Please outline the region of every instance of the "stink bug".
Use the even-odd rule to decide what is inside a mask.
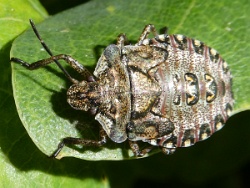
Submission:
[[[107,136],[114,142],[121,143],[127,140],[135,156],[139,157],[145,155],[155,146],[160,147],[165,154],[173,153],[177,147],[186,147],[205,139],[221,128],[226,122],[233,107],[232,77],[227,64],[215,50],[196,40],[180,35],[157,34],[155,27],[150,24],[146,26],[135,45],[125,45],[126,37],[123,33],[119,35],[117,43],[107,46],[97,63],[94,73],[92,74],[76,60],[66,54],[54,55],[41,38],[33,22],[29,20],[34,32],[44,48],[51,57],[30,64],[18,58],[11,57],[11,61],[20,64],[31,71],[55,62],[73,84],[67,91],[67,100],[71,107],[78,110],[90,111],[101,125],[100,134],[101,140],[87,140],[83,138],[76,138],[68,137],[62,139],[52,157],[56,157],[65,145],[74,144],[80,144],[86,146],[101,146],[106,143]],[[86,79],[79,81],[71,77],[67,71],[62,67],[58,60],[63,60]],[[138,141],[149,143],[149,147],[140,151]],[[154,38],[147,38],[150,33],[154,34]]]

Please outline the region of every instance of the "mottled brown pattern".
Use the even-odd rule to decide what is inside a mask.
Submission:
[[[210,136],[224,125],[228,118],[234,103],[231,85],[232,77],[227,64],[215,50],[196,40],[180,35],[158,35],[153,25],[147,25],[141,35],[138,42],[134,45],[125,45],[126,38],[124,34],[119,35],[117,45],[109,45],[102,54],[92,75],[74,59],[67,55],[61,55],[53,56],[49,49],[41,39],[34,25],[31,25],[46,51],[53,57],[30,64],[14,57],[10,59],[31,70],[39,68],[55,61],[65,74],[73,83],[67,92],[68,102],[72,107],[79,110],[90,111],[101,126],[101,141],[87,140],[80,138],[64,138],[52,156],[56,157],[65,144],[81,144],[87,146],[100,146],[106,143],[106,135],[117,144],[128,140],[131,148],[136,156],[142,156],[149,152],[154,145],[160,147],[165,154],[172,154],[177,147],[186,147],[192,145],[199,140],[203,140]],[[86,81],[78,81],[72,78],[61,66],[56,60],[63,59],[78,72],[86,77]],[[136,141],[148,142],[151,146],[141,151]],[[148,36],[152,31],[154,38],[149,39]]]

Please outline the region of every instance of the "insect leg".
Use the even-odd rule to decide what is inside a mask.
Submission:
[[[148,25],[146,25],[143,31],[140,36],[137,44],[140,45],[142,44],[143,40],[145,40],[151,32],[152,33],[153,33],[154,36],[158,36],[158,34],[156,30],[154,25],[150,24]]]
[[[140,150],[139,145],[138,146],[137,142],[129,140],[129,144],[131,149],[132,149],[133,152],[136,157],[141,157],[148,153],[152,150],[154,146],[149,146],[149,147],[142,150]]]
[[[99,141],[95,140],[90,140],[79,138],[69,137],[63,138],[63,140],[59,143],[58,147],[54,153],[49,157],[53,158],[56,158],[65,145],[77,145],[89,146],[100,147],[106,143],[106,138],[107,136],[105,131],[101,128],[100,131],[100,135],[101,139]]]
[[[170,155],[174,153],[176,149],[177,148],[169,148],[161,147],[162,152],[166,155]]]
[[[20,63],[20,64],[28,69],[33,70],[44,66],[50,63],[52,63],[53,60],[62,71],[69,80],[73,83],[77,83],[80,82],[70,76],[68,72],[63,68],[61,64],[57,61],[59,59],[53,58],[53,54],[49,48],[43,40],[40,35],[33,21],[30,18],[30,23],[33,30],[36,36],[40,42],[43,47],[51,57],[51,59],[49,60],[47,59],[43,61],[44,60],[41,60],[32,64],[29,64],[20,59],[16,58],[11,58],[10,62],[11,61],[18,63]],[[73,68],[76,67],[78,68],[76,70],[81,74],[87,77],[88,81],[94,81],[94,77],[92,75],[87,69],[82,66],[75,60],[74,59],[75,63],[73,61],[72,63],[68,62]],[[76,64],[76,66],[71,65],[73,64]],[[72,57],[71,59],[73,60]],[[79,64],[80,66],[77,65]],[[47,60],[49,61],[46,61]]]
[[[117,41],[117,46],[120,46],[121,48],[122,49],[126,43],[127,45],[128,43],[128,42],[127,38],[125,34],[120,34],[119,36],[118,34]]]
[[[47,52],[50,56],[53,56],[53,54],[49,48],[43,40],[40,35],[33,21],[32,20],[31,18],[30,21],[29,19],[32,28],[36,36],[40,42],[43,47]],[[62,71],[69,80],[73,83],[77,83],[78,81],[71,77],[71,75],[69,75],[69,74],[62,66],[57,60],[54,60],[54,61],[57,65]]]
[[[87,81],[94,81],[94,78],[92,74],[82,65],[76,60],[71,57],[71,56],[63,54],[59,54],[59,55],[52,56],[49,58],[41,60],[38,61],[30,64],[20,59],[16,58],[11,58],[10,61],[21,64],[21,65],[30,70],[34,70],[45,66],[56,61],[61,59],[66,61],[71,67],[79,73],[84,76],[89,80]],[[71,77],[69,79],[74,83],[78,83],[78,81]]]

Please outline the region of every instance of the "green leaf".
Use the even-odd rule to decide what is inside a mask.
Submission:
[[[132,160],[116,162],[112,161],[88,161],[71,158],[65,158],[60,161],[49,159],[39,151],[30,139],[19,120],[14,104],[10,82],[10,72],[9,59],[10,41],[17,35],[13,35],[8,38],[2,37],[3,33],[7,35],[16,30],[15,24],[6,27],[4,33],[1,27],[0,37],[6,39],[7,44],[1,50],[0,86],[1,90],[0,99],[1,103],[0,114],[0,171],[0,187],[102,187],[107,187],[109,182],[112,187],[133,187],[154,185],[156,187],[192,187],[196,186],[207,187],[213,185],[218,185],[226,187],[234,185],[238,187],[244,183],[242,177],[242,169],[248,170],[243,165],[249,162],[250,155],[249,122],[249,111],[237,114],[230,118],[225,127],[210,138],[191,147],[178,149],[174,155],[165,156],[161,153],[141,160]],[[225,0],[219,1],[193,1],[165,0],[151,1],[147,0],[127,1],[92,1],[82,6],[51,18],[42,24],[38,26],[41,35],[54,53],[68,53],[89,67],[93,67],[101,52],[98,45],[107,45],[115,42],[115,37],[122,32],[126,32],[130,41],[136,41],[144,25],[150,23],[155,24],[157,28],[167,25],[170,33],[180,33],[201,40],[219,51],[222,56],[229,64],[234,76],[234,89],[236,101],[235,112],[249,109],[248,65],[249,29],[249,11],[250,5],[247,0],[243,0],[232,2]],[[53,75],[48,80],[42,79],[38,80],[36,89],[38,95],[44,93],[47,88],[52,88],[46,84],[54,81],[54,74],[59,76],[58,88],[66,90],[69,83],[57,67],[53,65],[43,70],[27,71],[16,64],[13,71],[23,79],[23,87],[37,81],[35,77],[45,70],[44,75]],[[40,51],[41,47],[33,33],[29,31],[28,39],[19,39],[14,44],[11,56],[19,57],[29,62],[48,57],[45,52]],[[80,112],[75,112],[67,106],[65,92],[60,90],[54,94],[53,90],[45,100],[51,101],[51,105],[59,117],[65,117],[65,112],[60,114],[60,108],[68,110],[68,119],[78,119],[79,115],[85,121],[87,114]],[[28,18],[32,18],[36,23],[41,20],[31,15],[36,13],[30,11],[23,15],[23,8],[19,15],[25,17],[22,29],[15,33],[19,34],[28,25]],[[70,37],[66,33],[57,38],[60,25],[66,27],[73,24],[72,30],[63,30],[77,33],[74,37]],[[107,11],[111,12],[111,16],[103,16],[98,13]],[[43,106],[44,101],[31,111],[33,115],[38,108]],[[28,94],[27,99],[31,104],[35,100]],[[26,108],[19,108],[24,111],[19,115],[29,114]],[[58,141],[53,135],[54,142],[51,148],[57,145]],[[41,131],[45,130],[47,125],[41,124]],[[119,148],[124,146],[117,143],[114,147]],[[42,121],[38,113],[36,121]],[[78,150],[83,153],[90,148]],[[87,21],[91,27],[83,26]],[[26,45],[18,44],[26,40]],[[91,125],[96,121],[91,117]],[[93,132],[93,137],[97,136],[98,132]],[[5,1],[4,6],[11,2]],[[47,114],[51,115],[50,107]],[[62,125],[56,125],[60,130]],[[4,7],[1,0],[0,7]],[[18,8],[21,3],[15,4]],[[76,31],[79,26],[81,31]],[[93,45],[97,48],[89,48]]]
[[[73,161],[69,159],[67,163],[56,163],[59,162],[47,158],[44,154],[42,154],[32,142],[29,136],[23,126],[18,116],[12,92],[11,81],[11,68],[9,60],[11,44],[12,40],[15,38],[29,26],[28,19],[31,18],[39,22],[48,16],[46,12],[37,0],[16,0],[14,1],[0,0],[0,5],[1,9],[0,16],[0,68],[0,147],[0,187],[70,187],[68,186],[78,187],[82,186],[89,187],[108,187],[108,182],[102,171],[98,172],[92,171],[97,167],[87,163],[81,164],[77,161]]]
[[[11,1],[1,0],[0,3],[1,8],[2,6],[0,13],[0,28],[1,32],[0,39],[0,46],[1,48],[5,46],[6,44],[12,40],[29,26],[27,20],[31,17],[39,22],[40,21],[47,16],[47,14],[43,8],[39,3],[39,2],[35,0],[31,1],[25,0],[19,0]],[[27,14],[22,13],[25,11]]]
[[[181,2],[163,1],[150,7],[150,1],[143,1],[129,2],[108,0],[104,1],[91,1],[91,2],[49,18],[36,27],[54,54],[69,54],[88,68],[93,69],[104,47],[115,42],[116,38],[121,32],[126,33],[130,41],[136,41],[144,26],[149,23],[154,23],[157,29],[168,25],[170,33],[180,33],[190,37],[198,39],[218,50],[230,66],[234,78],[233,87],[236,103],[234,112],[249,109],[249,89],[246,85],[250,82],[249,73],[250,69],[248,61],[247,42],[249,29],[246,15],[237,16],[231,7],[242,5],[235,2],[231,4],[225,1],[226,7],[224,3],[215,3],[210,2],[209,7],[205,1],[189,1]],[[20,118],[33,141],[44,154],[48,155],[52,154],[61,139],[68,136],[98,139],[98,123],[86,113],[72,110],[66,102],[66,91],[70,84],[55,64],[35,71],[27,70],[19,65],[13,65],[13,85],[16,104]],[[101,149],[76,147],[65,147],[58,157],[71,156],[87,160],[121,160],[130,158],[134,155],[128,148],[127,143],[117,144],[110,142]],[[12,48],[11,56],[20,58],[28,62],[33,62],[50,56],[43,50],[39,42],[30,29],[14,42]],[[215,10],[219,11],[220,15],[214,14]],[[71,75],[76,75],[71,70]],[[218,20],[218,16],[224,18]],[[209,9],[213,6],[213,11]]]

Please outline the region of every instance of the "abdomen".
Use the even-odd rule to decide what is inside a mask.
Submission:
[[[203,44],[202,42],[188,38],[182,35],[171,35],[166,38],[160,35],[158,39],[160,43],[168,43],[167,47],[168,57],[164,63],[162,63],[150,70],[150,74],[154,76],[154,77],[162,88],[162,93],[152,108],[152,112],[157,115],[168,118],[172,123],[173,121],[175,129],[172,134],[172,135],[162,139],[161,145],[169,148],[173,147],[189,146],[200,140],[206,139],[208,137],[217,130],[221,129],[228,118],[233,106],[233,97],[231,87],[231,81],[232,77],[226,63],[215,50]]]

